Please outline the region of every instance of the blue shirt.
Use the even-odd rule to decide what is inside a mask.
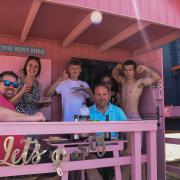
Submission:
[[[100,112],[96,107],[96,105],[94,105],[89,108],[90,114],[90,118],[91,120],[102,121],[106,121],[106,117],[108,114],[109,118],[109,121],[122,121],[127,120],[126,116],[122,110],[122,109],[117,106],[110,103],[109,104],[109,105],[106,111],[105,112],[105,113]],[[118,133],[116,132],[112,132],[111,135],[113,137],[118,137]],[[103,133],[96,133],[99,135],[103,135]]]

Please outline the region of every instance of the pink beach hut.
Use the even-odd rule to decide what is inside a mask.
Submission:
[[[42,91],[62,73],[68,62],[72,57],[95,60],[116,62],[125,60],[129,58],[136,60],[140,64],[144,64],[154,69],[161,74],[163,80],[163,60],[161,47],[166,44],[176,39],[180,38],[180,0],[150,0],[148,1],[140,0],[36,0],[0,0],[0,67],[1,71],[11,68],[17,73],[24,62],[26,56],[30,54],[41,56],[43,65],[42,72],[43,76],[39,77],[42,84]],[[60,115],[59,100],[54,98],[51,106],[42,110],[48,119],[56,122],[32,123],[0,123],[0,135],[35,134],[56,134],[79,133],[89,133],[101,131],[105,132],[107,131],[132,132],[132,152],[131,156],[121,157],[117,154],[118,148],[114,152],[114,158],[107,160],[96,160],[95,165],[93,160],[75,162],[67,161],[63,162],[61,167],[63,174],[62,179],[68,179],[68,171],[75,170],[93,168],[108,166],[115,166],[115,171],[116,179],[121,180],[120,166],[131,164],[132,180],[141,180],[141,163],[147,163],[147,178],[150,180],[164,180],[166,171],[165,154],[165,122],[163,88],[163,81],[162,86],[146,88],[142,95],[139,107],[141,114],[154,114],[153,117],[144,116],[144,121],[101,123],[93,122],[63,123]],[[6,166],[0,166],[0,177],[55,172],[57,168],[51,163],[45,164],[37,164],[25,165],[17,168]],[[141,131],[145,131],[147,135],[147,153],[142,155],[140,143],[141,141]],[[176,168],[169,167],[173,171],[179,172]],[[176,112],[180,117],[180,109]]]

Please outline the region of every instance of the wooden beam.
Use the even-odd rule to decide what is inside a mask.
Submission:
[[[133,24],[121,32],[114,36],[110,39],[101,45],[99,49],[100,51],[101,52],[102,52],[112,47],[126,39],[133,35],[139,31],[143,30],[146,27],[150,25],[150,23],[146,22],[137,22]]]
[[[68,35],[64,40],[63,43],[63,47],[65,48],[69,46],[79,35],[83,32],[92,24],[91,19],[91,13],[90,13],[84,17],[80,22]]]
[[[135,50],[133,53],[133,55],[136,55],[146,53],[148,51],[149,51],[159,48],[168,43],[179,38],[180,38],[180,30],[176,30],[171,33],[165,36],[163,36],[163,37],[152,42],[147,44],[144,46],[140,48]]]
[[[29,13],[24,26],[23,29],[21,36],[21,39],[20,40],[22,43],[26,41],[27,36],[30,30],[36,16],[41,5],[43,1],[44,0],[33,0]]]

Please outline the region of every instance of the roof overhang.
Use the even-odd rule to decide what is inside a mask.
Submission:
[[[0,34],[4,36],[15,36],[19,38],[19,41],[23,43],[32,38],[52,40],[58,41],[65,48],[69,47],[73,43],[77,43],[94,46],[98,47],[100,52],[103,52],[111,48],[122,49],[128,50],[135,54],[139,54],[160,47],[165,44],[174,40],[180,38],[180,24],[179,20],[174,26],[172,23],[162,23],[158,17],[156,21],[150,18],[151,17],[155,17],[151,15],[151,9],[155,6],[144,6],[143,14],[141,11],[140,5],[134,1],[124,1],[123,7],[119,5],[119,1],[114,1],[107,4],[107,1],[94,0],[95,5],[90,1],[79,1],[47,0],[2,0],[0,8],[0,20],[1,24],[0,29]],[[94,10],[100,10],[103,16],[101,24],[94,24],[91,19],[91,12]],[[180,18],[180,2],[178,7],[173,5],[173,10],[176,14],[176,18]],[[149,18],[144,18],[145,11],[149,11]],[[127,8],[127,7],[131,8],[131,14]],[[169,8],[170,4],[165,5]],[[125,3],[129,2],[129,6]],[[146,3],[143,0],[142,3]]]

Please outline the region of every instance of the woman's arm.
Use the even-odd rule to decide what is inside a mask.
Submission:
[[[19,91],[12,99],[11,97],[11,102],[15,105],[19,102],[24,94],[30,92],[32,87],[32,85],[24,84],[24,85]]]

